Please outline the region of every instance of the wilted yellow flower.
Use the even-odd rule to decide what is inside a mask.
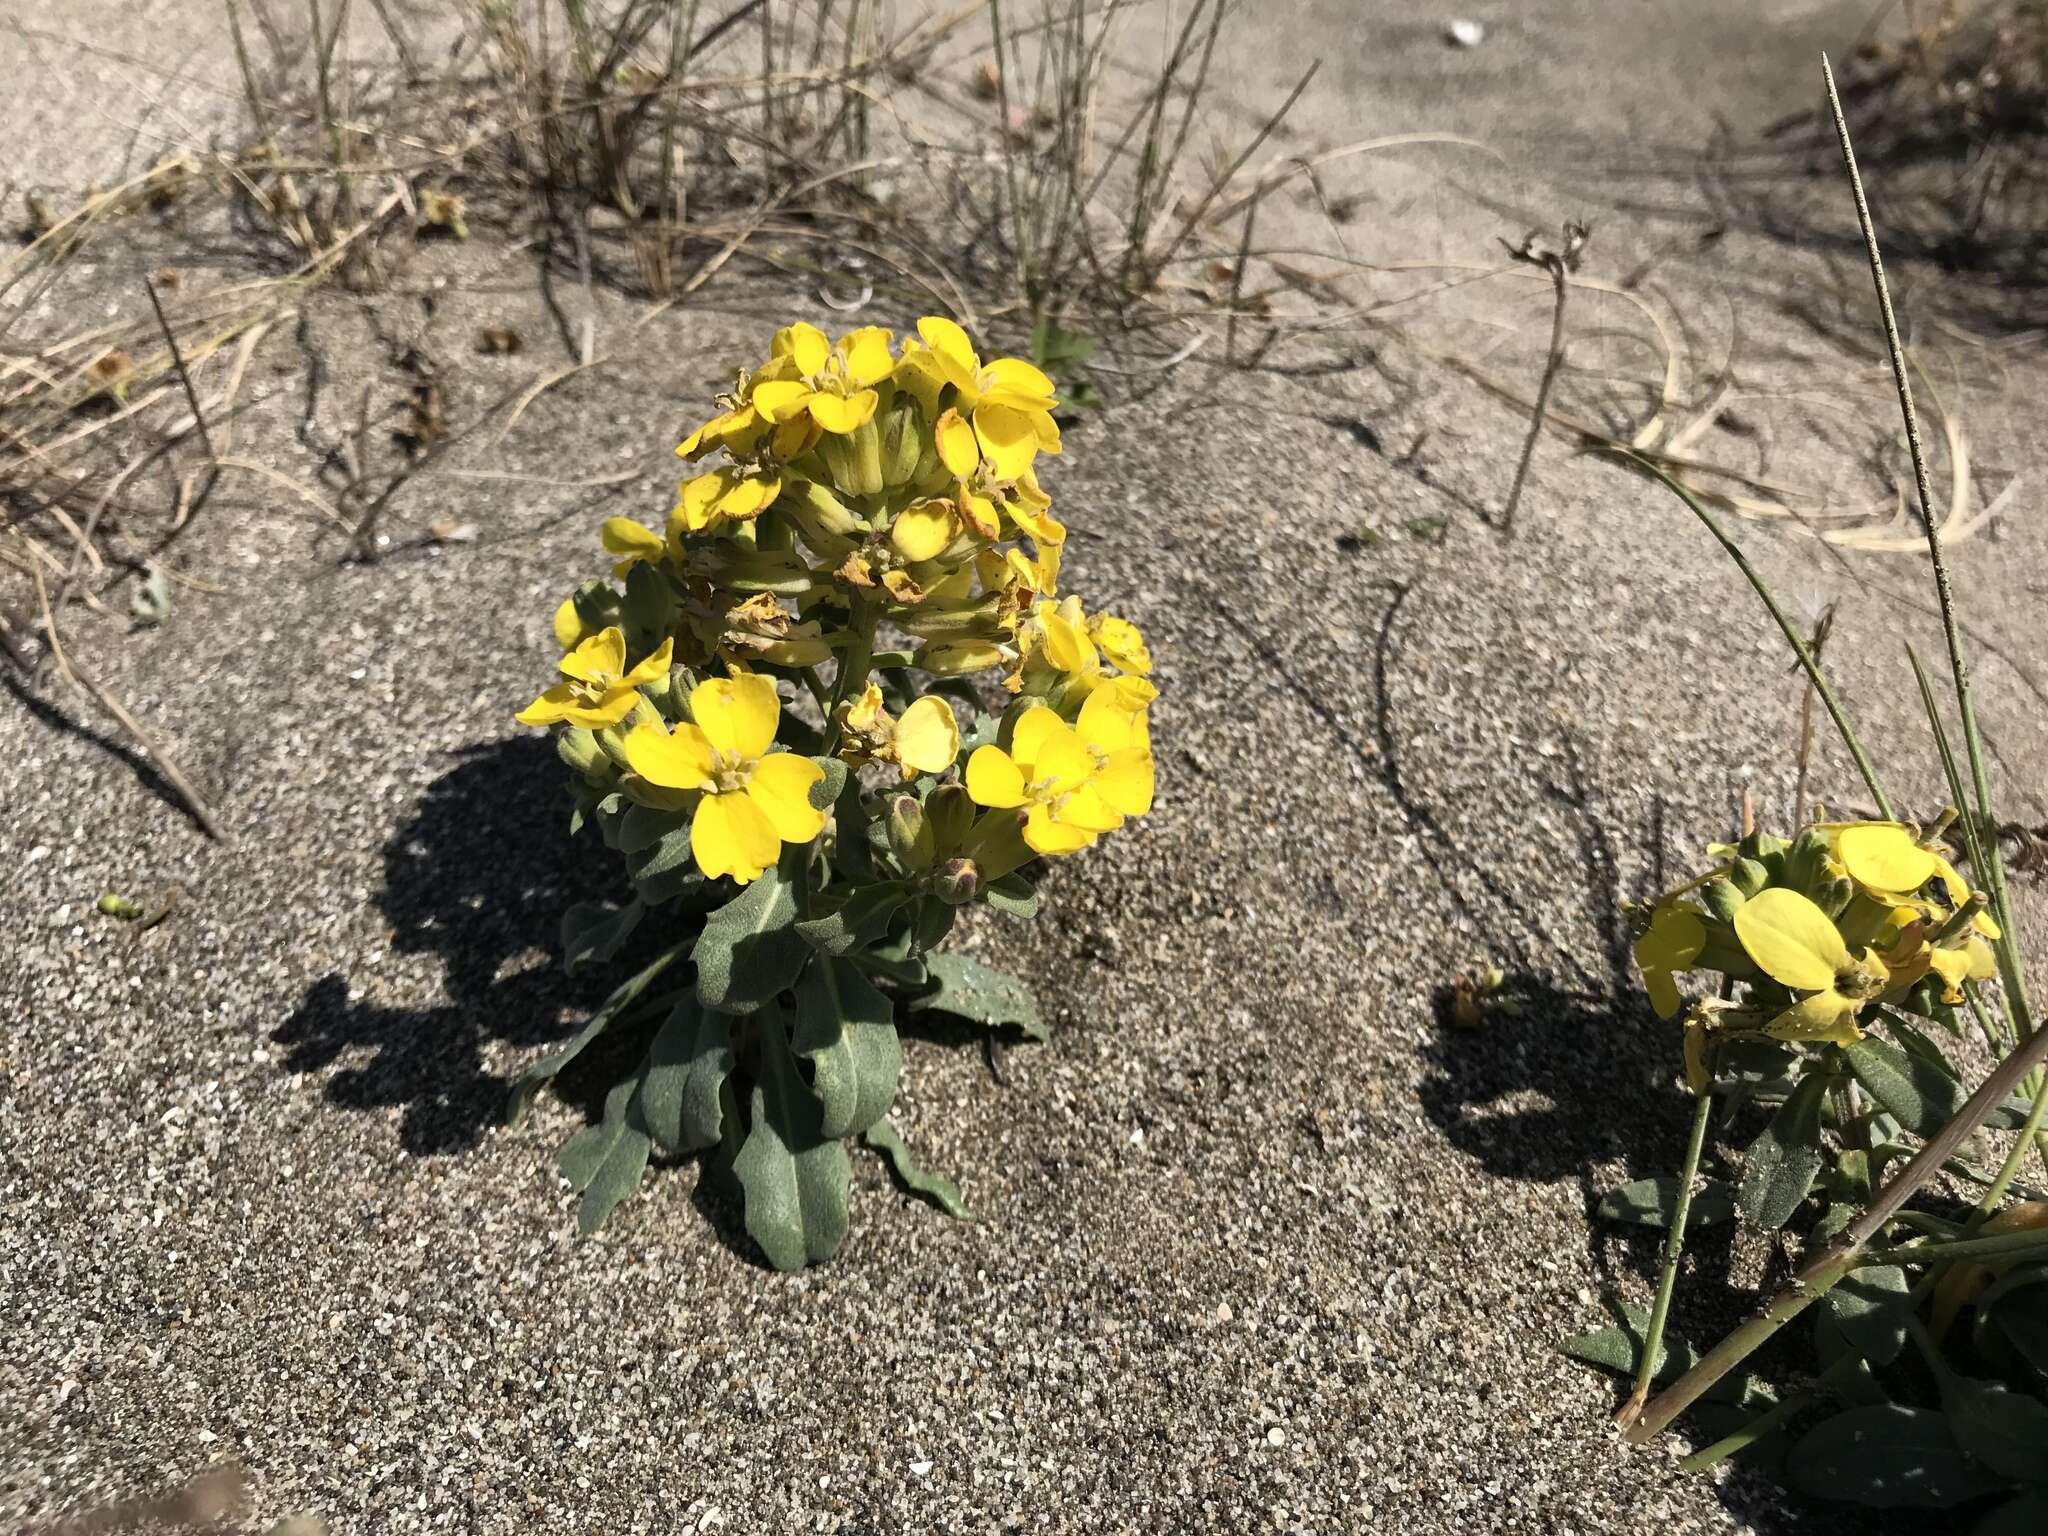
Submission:
[[[1052,380],[1034,365],[1017,358],[998,358],[984,366],[965,331],[953,320],[931,315],[917,322],[924,347],[907,346],[897,376],[931,411],[943,386],[951,385],[955,392],[952,406],[938,417],[935,430],[940,459],[957,479],[969,480],[980,463],[987,460],[999,480],[1016,481],[1028,471],[1037,452],[1060,453],[1060,436],[1050,412],[1057,405]]]
[[[895,367],[888,330],[869,326],[848,333],[834,346],[818,328],[800,322],[777,333],[772,349],[776,359],[796,375],[792,378],[765,378],[753,387],[752,406],[769,420],[780,425],[806,412],[821,430],[837,435],[850,434],[872,419],[879,399],[875,386],[889,377]]]
[[[720,447],[725,447],[736,456],[746,457],[752,454],[771,429],[771,425],[752,403],[742,403],[721,414],[686,437],[676,450],[678,456],[693,461]]]
[[[735,465],[724,465],[681,484],[678,504],[671,514],[670,533],[675,536],[700,534],[713,531],[725,523],[752,519],[772,505],[781,493],[782,479],[776,472]]]
[[[1932,848],[1915,841],[1914,829],[1899,822],[1822,823],[1817,828],[1827,839],[1831,856],[1864,892],[1884,907],[1910,907],[1932,918],[1961,908],[1970,898],[1970,889],[1947,859]],[[1972,918],[1972,926],[1986,938],[1997,939],[2000,929],[1982,910]],[[1938,881],[1944,900],[1938,903],[1924,894],[1931,883]]]
[[[1152,658],[1137,625],[1102,611],[1088,620],[1088,633],[1102,653],[1122,672],[1139,676],[1148,676],[1152,667]]]
[[[940,774],[950,769],[958,758],[962,739],[954,712],[945,699],[927,693],[912,702],[899,717],[892,717],[884,707],[880,687],[871,683],[846,706],[843,716],[844,738],[840,755],[857,764],[872,760],[898,763],[906,781],[923,774]]]
[[[1733,926],[1744,951],[1765,974],[1799,996],[1765,1026],[1765,1032],[1776,1039],[1851,1043],[1862,1035],[1856,1017],[1865,1003],[1885,991],[1891,975],[1881,956],[1867,948],[1860,961],[1851,955],[1832,919],[1808,897],[1789,889],[1774,887],[1758,892],[1735,911]]]
[[[657,649],[629,672],[625,666],[626,647],[622,630],[614,625],[581,642],[560,660],[559,669],[564,681],[548,689],[515,718],[524,725],[546,725],[562,722],[597,730],[617,723],[633,710],[640,685],[660,680],[671,667],[672,641],[665,638]]]
[[[697,865],[707,878],[729,876],[742,885],[751,882],[779,857],[782,842],[807,843],[822,831],[826,813],[810,805],[810,790],[824,775],[818,764],[790,752],[772,752],[781,707],[772,680],[757,673],[701,682],[690,694],[691,721],[669,729],[645,719],[625,737],[624,750],[629,768],[647,782],[668,789],[703,792],[692,819],[691,848]]]

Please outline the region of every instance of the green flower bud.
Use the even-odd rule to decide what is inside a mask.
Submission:
[[[884,487],[880,437],[876,422],[872,418],[850,434],[825,433],[819,440],[816,451],[824,463],[836,487],[843,493],[858,496],[877,495]]]
[[[1815,896],[1825,880],[1825,865],[1828,855],[1828,847],[1825,837],[1814,829],[1807,829],[1791,844],[1786,854],[1779,883],[1796,891]]]
[[[936,857],[935,840],[932,827],[924,809],[912,795],[899,795],[890,800],[886,828],[891,851],[902,866],[911,873],[922,873],[931,867]]]
[[[1754,858],[1742,857],[1736,860],[1729,873],[1728,879],[1745,898],[1753,896],[1769,882],[1769,872],[1763,863]]]
[[[594,733],[585,727],[570,727],[556,737],[556,749],[561,760],[574,771],[588,778],[597,778],[609,776],[610,761]]]
[[[1745,903],[1746,895],[1729,880],[1719,879],[1707,883],[1702,892],[1702,898],[1708,910],[1724,922],[1733,922],[1736,913]]]
[[[950,856],[965,841],[977,811],[964,785],[955,783],[942,785],[932,790],[922,807],[937,857]]]
[[[1847,876],[1838,876],[1821,883],[1814,897],[1816,904],[1831,918],[1838,918],[1849,906],[1857,891],[1853,883]]]
[[[899,488],[913,484],[925,478],[936,461],[936,448],[932,435],[914,401],[907,396],[898,395],[892,405],[876,415],[883,479],[889,488]]]
[[[953,907],[969,904],[978,893],[980,884],[978,868],[972,860],[956,857],[943,865],[933,879],[932,890],[944,902]]]

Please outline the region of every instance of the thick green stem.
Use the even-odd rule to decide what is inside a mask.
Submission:
[[[2023,1230],[1990,1235],[1927,1240],[1885,1248],[1872,1249],[1859,1260],[1859,1267],[2026,1257],[2048,1251],[2048,1230]]]
[[[1689,1139],[1681,1171],[1657,1289],[1644,1339],[1633,1391],[1615,1418],[1617,1424],[1626,1427],[1643,1410],[1663,1351],[1663,1340],[1683,1250],[1694,1190],[1713,1103],[1711,1088],[1699,1093]]]
[[[1895,820],[1889,801],[1879,785],[1874,768],[1850,724],[1841,705],[1808,646],[1799,635],[1748,558],[1717,521],[1691,493],[1650,460],[1627,450],[1609,450],[1659,481],[1680,498],[1711,533],[1743,573],[1793,649],[1814,688],[1818,693],[1873,799],[1881,819]]]

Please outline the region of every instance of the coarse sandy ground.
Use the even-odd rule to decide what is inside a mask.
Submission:
[[[1056,1023],[1049,1045],[1009,1049],[998,1080],[967,1037],[912,1039],[896,1118],[926,1162],[956,1175],[981,1219],[950,1223],[858,1159],[854,1231],[837,1263],[793,1278],[765,1271],[690,1167],[661,1169],[598,1237],[579,1241],[552,1155],[594,1097],[573,1077],[515,1133],[495,1127],[505,1083],[607,985],[563,980],[552,953],[561,907],[607,886],[605,855],[569,842],[553,752],[509,720],[547,671],[551,604],[597,564],[597,519],[666,511],[676,429],[806,296],[717,284],[650,330],[643,356],[561,385],[501,445],[485,430],[395,503],[387,558],[351,566],[307,508],[252,481],[217,499],[184,540],[171,619],[148,632],[74,618],[74,644],[181,755],[233,835],[226,848],[200,838],[81,696],[48,679],[0,696],[0,851],[11,874],[0,908],[0,1526],[31,1529],[237,1457],[252,1477],[248,1530],[308,1510],[339,1531],[1356,1532],[1877,1531],[1881,1520],[1799,1510],[1740,1472],[1702,1480],[1614,1442],[1611,1385],[1554,1352],[1614,1291],[1645,1297],[1655,1251],[1595,1231],[1593,1200],[1678,1158],[1676,1042],[1639,1003],[1613,903],[1673,884],[1746,788],[1786,815],[1797,691],[1740,578],[1675,502],[1548,442],[1512,539],[1493,528],[1523,423],[1456,373],[1356,340],[1344,367],[1183,368],[1137,381],[1073,433],[1050,484],[1072,526],[1071,584],[1146,626],[1160,664],[1158,809],[1054,877],[1037,924],[976,923],[974,949],[1033,978]],[[1854,38],[1855,7],[1694,7],[1679,33],[1616,34],[1599,5],[1474,7],[1495,29],[1478,50],[1444,49],[1434,12],[1366,24],[1342,3],[1260,6],[1271,43],[1233,54],[1237,96],[1267,101],[1319,52],[1327,75],[1295,142],[1315,148],[1422,126],[1484,137],[1504,156],[1355,165],[1357,240],[1442,261],[1489,261],[1491,237],[1590,213],[1597,274],[1647,269],[1710,352],[1739,314],[1761,387],[1807,387],[1879,409],[1855,288],[1831,283],[1832,252],[1763,234],[1696,159],[1719,113],[1744,137],[1809,102],[1812,51]],[[450,356],[448,415],[458,426],[530,376],[535,360],[471,356],[475,328],[505,322],[553,345],[531,271],[517,256],[426,248],[394,292],[315,303],[307,339],[324,361],[314,435],[338,431],[394,346],[421,339]],[[1902,801],[1940,802],[1896,640],[1938,648],[1920,566],[1743,525],[1779,589],[1840,598],[1837,672]],[[2025,485],[2006,518],[1956,551],[2009,804],[2040,815],[2042,526]],[[2039,461],[2039,359],[2003,348],[2004,387],[1973,394],[1978,469],[1992,492]],[[241,440],[303,476],[307,355],[285,345],[264,352]],[[1535,998],[1525,1016],[1449,1032],[1440,1004],[1456,973],[1492,961]],[[1540,356],[1544,288],[1417,327],[1447,347],[1468,322],[1521,338],[1500,369]],[[1704,1242],[1680,1322],[1725,1321],[1763,1260]],[[1870,475],[1787,434],[1771,445],[1787,474]],[[141,934],[92,912],[105,889],[175,909]],[[1824,745],[1815,785],[1854,805],[1855,780]],[[163,5],[147,21],[205,48],[206,26]],[[436,518],[476,521],[474,545],[421,542]],[[23,179],[83,176],[73,144]],[[604,334],[622,334],[635,306],[605,299]],[[38,71],[97,67],[47,44]],[[53,24],[107,27],[82,5]]]

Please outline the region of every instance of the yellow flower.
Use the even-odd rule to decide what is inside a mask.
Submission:
[[[621,517],[610,517],[601,526],[601,543],[606,552],[622,557],[612,570],[613,578],[623,578],[634,564],[643,561],[658,562],[666,549],[662,537],[634,521]]]
[[[906,782],[922,774],[939,775],[954,766],[962,742],[956,716],[943,698],[927,694],[913,701],[900,717],[891,717],[884,707],[880,688],[871,682],[844,710],[841,756],[857,765],[871,760],[898,763]]]
[[[751,882],[779,858],[782,843],[805,843],[815,838],[825,825],[825,813],[810,805],[810,788],[822,779],[824,770],[807,758],[788,752],[772,752],[781,707],[772,680],[758,673],[701,682],[689,695],[693,723],[679,723],[672,732],[644,718],[625,738],[624,749],[629,768],[647,782],[668,789],[703,791],[692,820],[691,843],[694,860],[708,879],[729,876],[741,885]]]
[[[770,422],[750,403],[743,403],[721,414],[686,437],[676,450],[678,456],[693,461],[720,447],[725,447],[738,458],[750,456],[770,431]]]
[[[1137,625],[1104,612],[1094,615],[1088,622],[1088,633],[1098,647],[1120,671],[1140,676],[1148,676],[1152,667],[1152,659]]]
[[[1036,705],[1016,721],[1009,751],[993,745],[980,746],[969,759],[966,777],[968,792],[977,804],[996,809],[1024,808],[1023,841],[1036,853],[1050,855],[1070,853],[1090,845],[1097,836],[1120,825],[1123,817],[1090,782],[1097,772],[1097,759],[1087,742],[1050,707]]]
[[[825,432],[841,435],[853,433],[873,417],[879,398],[874,386],[890,376],[894,368],[889,332],[879,327],[865,327],[846,334],[834,347],[819,329],[800,322],[777,333],[773,345],[774,358],[792,368],[797,377],[767,379],[753,386],[752,406],[773,423],[786,423],[805,413]]]
[[[727,464],[683,483],[679,488],[679,501],[670,518],[669,531],[675,537],[711,532],[725,523],[752,519],[771,506],[782,492],[782,480],[775,472]]]
[[[1145,703],[1132,701],[1118,686],[1104,686],[1090,693],[1081,709],[1074,729],[1097,761],[1091,787],[1113,811],[1124,817],[1142,816],[1150,810],[1155,788],[1155,775]]]
[[[639,698],[638,687],[664,677],[671,667],[672,641],[665,637],[658,649],[629,671],[625,666],[626,647],[622,630],[614,625],[581,642],[560,660],[559,669],[564,681],[550,688],[514,718],[524,725],[545,725],[562,722],[597,730],[617,723],[631,712]]]
[[[563,601],[553,615],[552,624],[553,635],[562,651],[572,651],[595,632],[585,626],[573,595]]]
[[[1947,859],[1933,849],[1914,840],[1914,828],[1895,822],[1822,823],[1817,829],[1827,838],[1831,856],[1866,894],[1884,906],[1911,907],[1932,918],[1958,909],[1970,899],[1970,889]],[[1971,923],[1978,933],[1991,940],[1999,937],[1998,925],[1980,910]],[[1946,905],[1924,895],[1928,885],[1938,880]]]
[[[913,502],[896,515],[890,527],[890,542],[904,559],[913,563],[923,563],[937,558],[949,548],[962,531],[960,517],[954,503],[943,499],[931,498]]]
[[[898,375],[930,410],[944,385],[956,390],[952,407],[940,415],[935,426],[938,451],[949,472],[962,481],[970,478],[980,463],[987,461],[1000,481],[1016,481],[1029,471],[1037,452],[1060,453],[1060,435],[1050,413],[1057,403],[1051,378],[1021,358],[1000,358],[983,365],[964,329],[948,318],[931,316],[917,322],[924,347],[907,347]]]
[[[1762,972],[1796,994],[1803,994],[1765,1026],[1765,1033],[1780,1040],[1825,1040],[1847,1045],[1862,1036],[1856,1016],[1866,1002],[1886,990],[1890,971],[1874,950],[1866,950],[1861,962],[1852,957],[1833,921],[1811,899],[1787,888],[1772,887],[1756,893],[1735,912],[1733,926],[1743,949]]]
[[[1682,1002],[1674,975],[1692,968],[1705,945],[1706,931],[1702,917],[1693,909],[1666,899],[1655,906],[1650,924],[1634,944],[1634,956],[1654,1008],[1660,1018],[1669,1019],[1677,1013]]]

